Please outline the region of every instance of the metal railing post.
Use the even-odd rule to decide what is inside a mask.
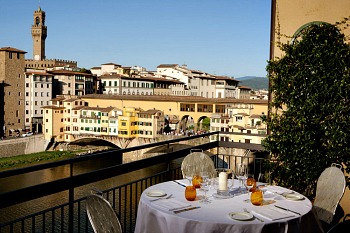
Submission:
[[[69,188],[69,221],[69,232],[73,232],[74,216],[74,187],[70,187],[72,188]],[[72,161],[70,164],[70,178],[74,177],[73,176],[73,166],[74,168]]]

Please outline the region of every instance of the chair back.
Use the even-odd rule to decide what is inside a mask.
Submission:
[[[86,208],[88,217],[93,229],[95,233],[121,233],[122,231],[121,225],[117,216],[109,202],[101,196],[96,194],[92,194],[86,198]]]
[[[187,170],[188,165],[192,165],[192,169],[194,169],[194,174],[198,174],[202,171],[206,171],[210,173],[213,176],[215,172],[215,168],[213,160],[206,154],[201,150],[190,150],[191,153],[186,156],[182,162],[181,166],[181,170],[184,178],[185,178],[186,168]]]
[[[331,167],[326,168],[321,174],[317,182],[316,193],[314,204],[314,208],[316,212],[319,219],[324,222],[328,224],[332,222],[336,209],[344,193],[346,185],[346,182],[344,174],[341,169],[341,165],[337,164],[332,164]]]

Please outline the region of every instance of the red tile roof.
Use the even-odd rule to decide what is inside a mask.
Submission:
[[[28,53],[25,51],[21,50],[11,47],[2,47],[1,49],[0,47],[0,51],[17,52],[20,53]]]

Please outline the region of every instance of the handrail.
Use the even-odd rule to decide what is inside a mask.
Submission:
[[[7,200],[5,201],[0,201],[0,208],[6,207],[59,192],[68,190],[101,180],[151,166],[157,163],[161,163],[183,157],[184,154],[189,154],[191,149],[200,149],[207,150],[218,146],[218,142],[215,141],[191,147],[173,152],[168,152],[164,154],[127,163],[107,167],[82,174],[74,175],[71,169],[71,176],[57,180],[51,181],[28,187],[18,189],[2,193],[0,193],[0,200]],[[183,140],[179,139],[156,143],[120,150],[115,150],[104,152],[99,152],[95,154],[46,164],[34,166],[22,169],[17,169],[13,171],[5,172],[7,176],[2,176],[4,177],[31,172],[64,165],[71,165],[76,162],[84,161],[96,158],[105,158],[113,156],[117,156],[116,153],[122,156],[124,152],[137,150],[141,148],[145,148],[154,147],[154,145],[162,145],[171,144],[168,142],[180,141],[198,138],[198,135],[191,137],[187,137]],[[27,195],[23,195],[24,192]]]
[[[137,203],[140,197],[142,191],[153,184],[182,177],[178,162],[193,150],[200,150],[207,151],[210,149],[217,149],[212,158],[214,162],[217,166],[232,166],[236,163],[237,159],[246,159],[247,162],[254,161],[252,165],[255,172],[255,156],[244,157],[231,154],[221,154],[219,151],[220,147],[234,148],[256,150],[261,150],[261,145],[245,143],[239,143],[219,141],[219,132],[211,133],[173,139],[168,141],[159,142],[125,149],[98,152],[84,156],[51,163],[34,166],[0,173],[4,177],[8,177],[60,166],[71,166],[68,169],[69,173],[64,177],[23,188],[16,188],[12,190],[0,193],[0,209],[8,208],[24,202],[33,200],[64,191],[67,192],[68,202],[62,205],[50,207],[43,211],[28,215],[19,217],[0,224],[0,231],[10,229],[10,232],[15,232],[21,229],[34,232],[37,227],[41,228],[43,232],[54,232],[58,231],[77,232],[90,232],[91,228],[88,224],[84,210],[84,203],[85,197],[76,199],[75,193],[79,187],[121,175],[150,167],[156,165],[161,165],[162,171],[158,173],[129,182],[103,191],[107,196],[121,218],[124,232],[133,232],[137,210]],[[151,149],[157,146],[169,146],[173,143],[184,141],[188,141],[192,139],[211,136],[209,135],[216,135],[216,140],[206,141],[186,148],[164,153],[127,163],[122,164],[124,153],[150,148]],[[77,163],[101,158],[118,158],[118,161],[112,165],[90,171],[75,174],[73,169]],[[262,160],[259,160],[258,165],[261,164]]]

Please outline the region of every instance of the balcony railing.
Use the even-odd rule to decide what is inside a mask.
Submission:
[[[102,190],[103,195],[112,205],[120,219],[124,232],[134,232],[138,204],[141,193],[147,188],[156,183],[182,178],[180,167],[182,159],[194,149],[200,149],[213,152],[212,158],[216,167],[234,167],[234,164],[243,162],[249,164],[251,173],[257,177],[263,170],[264,159],[247,156],[249,151],[262,149],[260,145],[214,141],[210,142],[208,138],[220,137],[218,131],[184,138],[180,138],[131,148],[102,152],[76,158],[18,169],[0,172],[0,179],[6,179],[11,177],[63,166],[69,166],[69,176],[26,187],[22,187],[6,192],[0,193],[0,211],[25,202],[30,203],[36,199],[62,192],[66,192],[68,202],[63,204],[50,207],[42,211],[17,218],[7,222],[0,223],[0,232],[93,232],[85,210],[85,202],[86,196],[75,198],[77,190],[86,185],[91,188],[93,183],[116,177],[158,165],[163,168],[159,172],[135,179],[121,185]],[[75,167],[78,163],[97,160],[98,159],[117,159],[119,164],[88,171],[76,174]],[[142,159],[124,163],[128,154],[145,149],[157,154]],[[245,149],[247,153],[240,155],[235,155],[231,153],[221,153],[222,150],[229,151],[234,148]],[[178,149],[178,143],[187,143],[186,149]]]

